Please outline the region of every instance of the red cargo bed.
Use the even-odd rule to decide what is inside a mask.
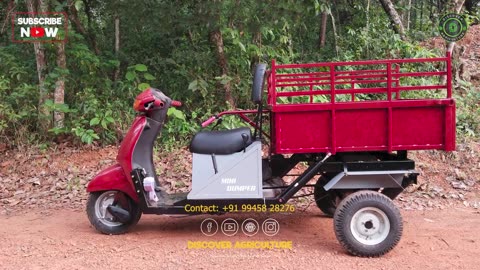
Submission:
[[[271,125],[272,152],[280,154],[301,153],[368,151],[385,151],[435,149],[450,151],[455,150],[455,102],[452,98],[451,71],[451,60],[448,52],[446,57],[435,58],[404,59],[298,64],[277,64],[273,60],[268,80],[268,103],[272,112]],[[412,99],[411,91],[417,91],[416,99]]]

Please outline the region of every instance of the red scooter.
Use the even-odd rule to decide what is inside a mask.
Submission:
[[[335,233],[340,242],[350,253],[361,256],[379,256],[391,250],[398,242],[402,233],[402,222],[400,213],[392,201],[408,185],[415,182],[418,174],[414,171],[415,163],[407,158],[406,150],[389,151],[389,146],[361,146],[363,140],[370,144],[369,126],[357,124],[348,126],[353,132],[339,135],[330,130],[335,121],[341,121],[344,111],[355,116],[380,112],[380,103],[375,110],[358,102],[343,111],[344,104],[314,103],[312,97],[309,104],[277,104],[277,98],[283,96],[325,94],[335,93],[335,89],[312,92],[275,92],[281,87],[295,80],[316,82],[312,76],[322,76],[318,80],[324,79],[323,74],[291,75],[293,79],[277,74],[274,61],[271,72],[267,73],[265,64],[258,65],[253,73],[252,100],[258,106],[256,110],[227,111],[212,117],[201,125],[205,127],[227,115],[237,115],[251,126],[219,131],[200,131],[193,138],[189,147],[193,157],[191,192],[168,194],[161,189],[153,161],[153,144],[163,127],[169,107],[180,107],[182,102],[173,100],[157,89],[149,88],[136,97],[133,107],[138,113],[121,145],[116,159],[118,163],[103,170],[90,181],[87,190],[90,194],[87,205],[87,214],[92,225],[99,231],[106,234],[120,234],[126,232],[139,221],[142,214],[218,214],[253,209],[257,212],[275,212],[287,203],[303,187],[314,187],[313,196],[318,207],[328,216],[334,216]],[[289,184],[285,184],[282,179],[299,163],[308,164],[308,168]],[[264,110],[262,99],[265,81],[268,81],[268,107]],[[268,157],[262,157],[262,145],[263,141],[270,141]],[[335,86],[335,70],[328,72],[332,81],[329,85]],[[270,126],[267,133],[263,128],[262,122],[269,122]],[[336,145],[336,136],[341,136],[337,141],[354,146]],[[307,184],[311,179],[316,179],[316,185]]]

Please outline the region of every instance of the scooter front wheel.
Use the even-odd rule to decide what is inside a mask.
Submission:
[[[132,227],[137,224],[142,214],[137,204],[130,198],[122,192],[114,190],[107,190],[109,191],[96,192],[90,193],[87,203],[87,213],[90,223],[94,226],[96,230],[104,234],[116,235],[117,234],[122,234],[126,232]],[[128,212],[129,218],[126,220],[121,221],[110,212],[108,206],[114,206]]]

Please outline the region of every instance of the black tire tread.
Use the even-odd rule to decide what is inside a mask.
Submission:
[[[341,201],[341,202],[337,207],[334,217],[334,230],[337,238],[341,245],[352,255],[363,257],[379,257],[389,252],[397,245],[401,238],[403,230],[403,222],[400,212],[391,199],[381,193],[374,191],[363,190],[351,194]],[[381,209],[389,218],[391,226],[391,231],[389,235],[382,243],[388,242],[385,248],[368,250],[359,248],[347,240],[349,239],[344,230],[344,224],[347,220],[346,219],[350,214],[353,217],[352,209],[356,208],[363,203],[371,203],[371,202],[385,206],[388,209]],[[350,219],[348,221],[348,226],[349,228]],[[393,232],[393,238],[390,236]],[[363,206],[358,209],[368,206]]]
[[[336,205],[329,200],[332,199],[328,197],[324,199],[318,199],[322,196],[328,192],[323,189],[323,187],[327,182],[328,184],[329,179],[324,176],[320,176],[317,181],[314,187],[314,199],[317,206],[323,213],[329,217],[333,217],[336,209]],[[330,196],[332,195],[328,195],[326,196]]]

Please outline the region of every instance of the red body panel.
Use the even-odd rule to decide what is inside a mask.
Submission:
[[[284,154],[295,153],[335,152],[358,151],[384,151],[434,149],[449,151],[455,150],[455,103],[451,96],[451,65],[450,54],[443,58],[383,60],[346,62],[276,65],[274,60],[268,80],[268,100],[272,113],[271,125],[272,153]],[[444,98],[430,98],[414,99],[401,99],[402,93],[408,91],[432,91],[445,92]],[[407,77],[434,77],[431,84],[423,85],[401,85],[409,82]],[[421,66],[426,64],[435,65],[444,64],[445,71],[421,71]],[[419,71],[405,72],[400,67],[405,64],[419,65]],[[369,94],[370,100],[358,101],[358,95]],[[434,83],[440,80],[441,76],[447,76],[446,84]]]
[[[87,188],[87,192],[92,192],[108,190],[119,190],[125,193],[135,201],[138,201],[138,197],[135,190],[130,174],[132,170],[132,159],[133,151],[144,127],[146,122],[145,116],[137,116],[127,134],[121,144],[117,157],[118,164],[109,167],[103,170],[92,179]]]
[[[131,185],[131,181],[129,181],[124,173],[123,168],[119,164],[115,164],[103,170],[94,177],[89,183],[87,188],[87,192],[93,192],[109,190],[118,190],[123,192],[136,201],[138,201],[138,197]]]

